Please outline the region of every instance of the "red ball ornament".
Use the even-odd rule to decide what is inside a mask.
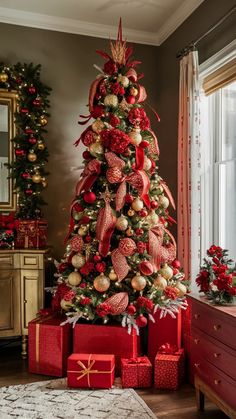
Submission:
[[[127,313],[130,315],[132,315],[136,313],[136,311],[137,311],[135,306],[131,304],[127,307]]]
[[[27,108],[21,108],[20,111],[21,114],[27,114],[29,112]]]
[[[29,179],[30,178],[30,174],[26,172],[23,172],[21,176],[22,176],[23,179]]]
[[[129,104],[134,104],[135,102],[135,97],[130,95],[128,97],[127,95],[126,102]]]
[[[29,127],[25,129],[25,133],[28,134],[33,134],[34,131],[30,128]]]
[[[148,214],[147,210],[145,209],[141,209],[143,210],[140,210],[138,214],[142,217],[146,217]]]
[[[99,255],[95,255],[93,258],[94,262],[100,262],[101,260],[101,256]]]
[[[26,189],[25,192],[25,194],[29,196],[32,195],[33,191],[32,189]]]
[[[175,268],[179,269],[181,266],[181,264],[179,260],[175,259],[172,263],[173,268]]]
[[[29,138],[29,143],[34,145],[35,144],[37,143],[37,139],[33,137]]]
[[[130,194],[126,194],[125,198],[125,202],[128,203],[132,203],[134,199],[134,197]]]
[[[89,235],[85,236],[85,239],[84,239],[86,243],[90,243],[92,241],[92,237]]]
[[[101,117],[103,115],[104,111],[104,107],[99,105],[97,105],[93,107],[93,111],[91,113],[92,117],[96,119],[97,118]]]
[[[137,244],[137,249],[140,254],[143,254],[145,251],[147,247],[145,242],[139,241]]]
[[[82,217],[80,221],[81,224],[88,224],[90,221],[90,217],[85,215],[85,216]]]
[[[34,106],[39,106],[41,103],[42,102],[38,99],[34,99],[33,102],[32,102]]]
[[[145,148],[149,146],[149,142],[145,140],[141,141],[142,142],[138,145],[142,148]]]
[[[135,234],[138,236],[142,236],[144,232],[144,230],[140,228],[138,228],[135,230]]]
[[[99,262],[101,263],[96,263],[95,267],[97,271],[101,273],[105,272],[106,268],[106,266],[105,262]]]
[[[77,202],[73,205],[73,208],[72,209],[77,212],[83,212],[84,210],[83,206]]]
[[[95,193],[91,192],[86,192],[85,194],[84,192],[83,198],[86,203],[91,204],[95,202],[96,201],[96,197]]]
[[[16,149],[15,152],[16,156],[24,156],[25,155],[25,151],[21,149]]]
[[[85,160],[87,160],[91,159],[92,156],[91,155],[89,151],[87,150],[85,150],[82,155]]]
[[[175,268],[173,268],[173,275],[177,275],[179,273],[179,269]]]
[[[158,202],[154,200],[153,201],[152,200],[150,204],[152,209],[157,209],[158,207]]]
[[[30,86],[28,89],[28,91],[30,94],[34,94],[36,92],[36,88],[34,86]]]
[[[137,326],[141,327],[145,327],[147,324],[147,318],[141,314],[136,318],[136,322]]]

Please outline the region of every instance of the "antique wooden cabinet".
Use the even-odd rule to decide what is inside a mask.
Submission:
[[[48,250],[38,250],[20,249],[18,250],[0,250],[0,338],[5,337],[22,336],[22,357],[27,357],[27,346],[28,322],[34,318],[39,310],[43,308],[44,300],[44,288],[45,256]]]

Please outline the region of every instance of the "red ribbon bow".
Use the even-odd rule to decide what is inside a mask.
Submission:
[[[174,353],[178,352],[178,347],[175,345],[171,345],[170,343],[166,343],[162,345],[161,345],[158,350],[158,353],[165,354],[176,354]]]

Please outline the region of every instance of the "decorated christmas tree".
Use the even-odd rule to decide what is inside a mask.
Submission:
[[[169,214],[168,208],[170,204],[174,207],[174,202],[168,187],[158,173],[159,146],[145,110],[146,91],[139,81],[143,75],[137,73],[136,67],[141,62],[131,59],[132,50],[122,38],[122,29],[120,22],[117,42],[110,42],[111,55],[101,51],[97,51],[105,60],[103,70],[96,66],[100,73],[90,87],[89,98],[89,117],[81,116],[83,125],[91,123],[83,132],[75,145],[79,146],[80,141],[88,148],[83,152],[84,169],[76,187],[76,196],[72,203],[70,226],[67,238],[67,251],[64,258],[58,267],[58,284],[53,301],[54,307],[61,307],[65,310],[70,321],[76,321],[80,318],[95,322],[102,319],[104,323],[110,320],[119,320],[123,326],[129,325],[138,328],[146,325],[148,316],[152,318],[152,311],[158,308],[167,312],[174,312],[185,305],[185,295],[187,290],[179,262],[176,258],[176,243],[167,226],[175,221]]]

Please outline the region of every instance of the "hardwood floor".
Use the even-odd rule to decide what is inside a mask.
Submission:
[[[150,389],[140,389],[137,392],[143,399],[159,419],[195,419],[199,418],[206,419],[226,419],[227,417],[215,406],[211,403],[207,401],[205,412],[197,412],[195,402],[195,393],[193,387],[188,384],[184,384],[179,391],[169,391]],[[2,386],[28,383],[38,381],[47,380],[52,377],[30,374],[27,372],[27,360],[22,360],[20,354],[20,348],[19,344],[3,346],[3,341],[0,340],[0,387]]]

